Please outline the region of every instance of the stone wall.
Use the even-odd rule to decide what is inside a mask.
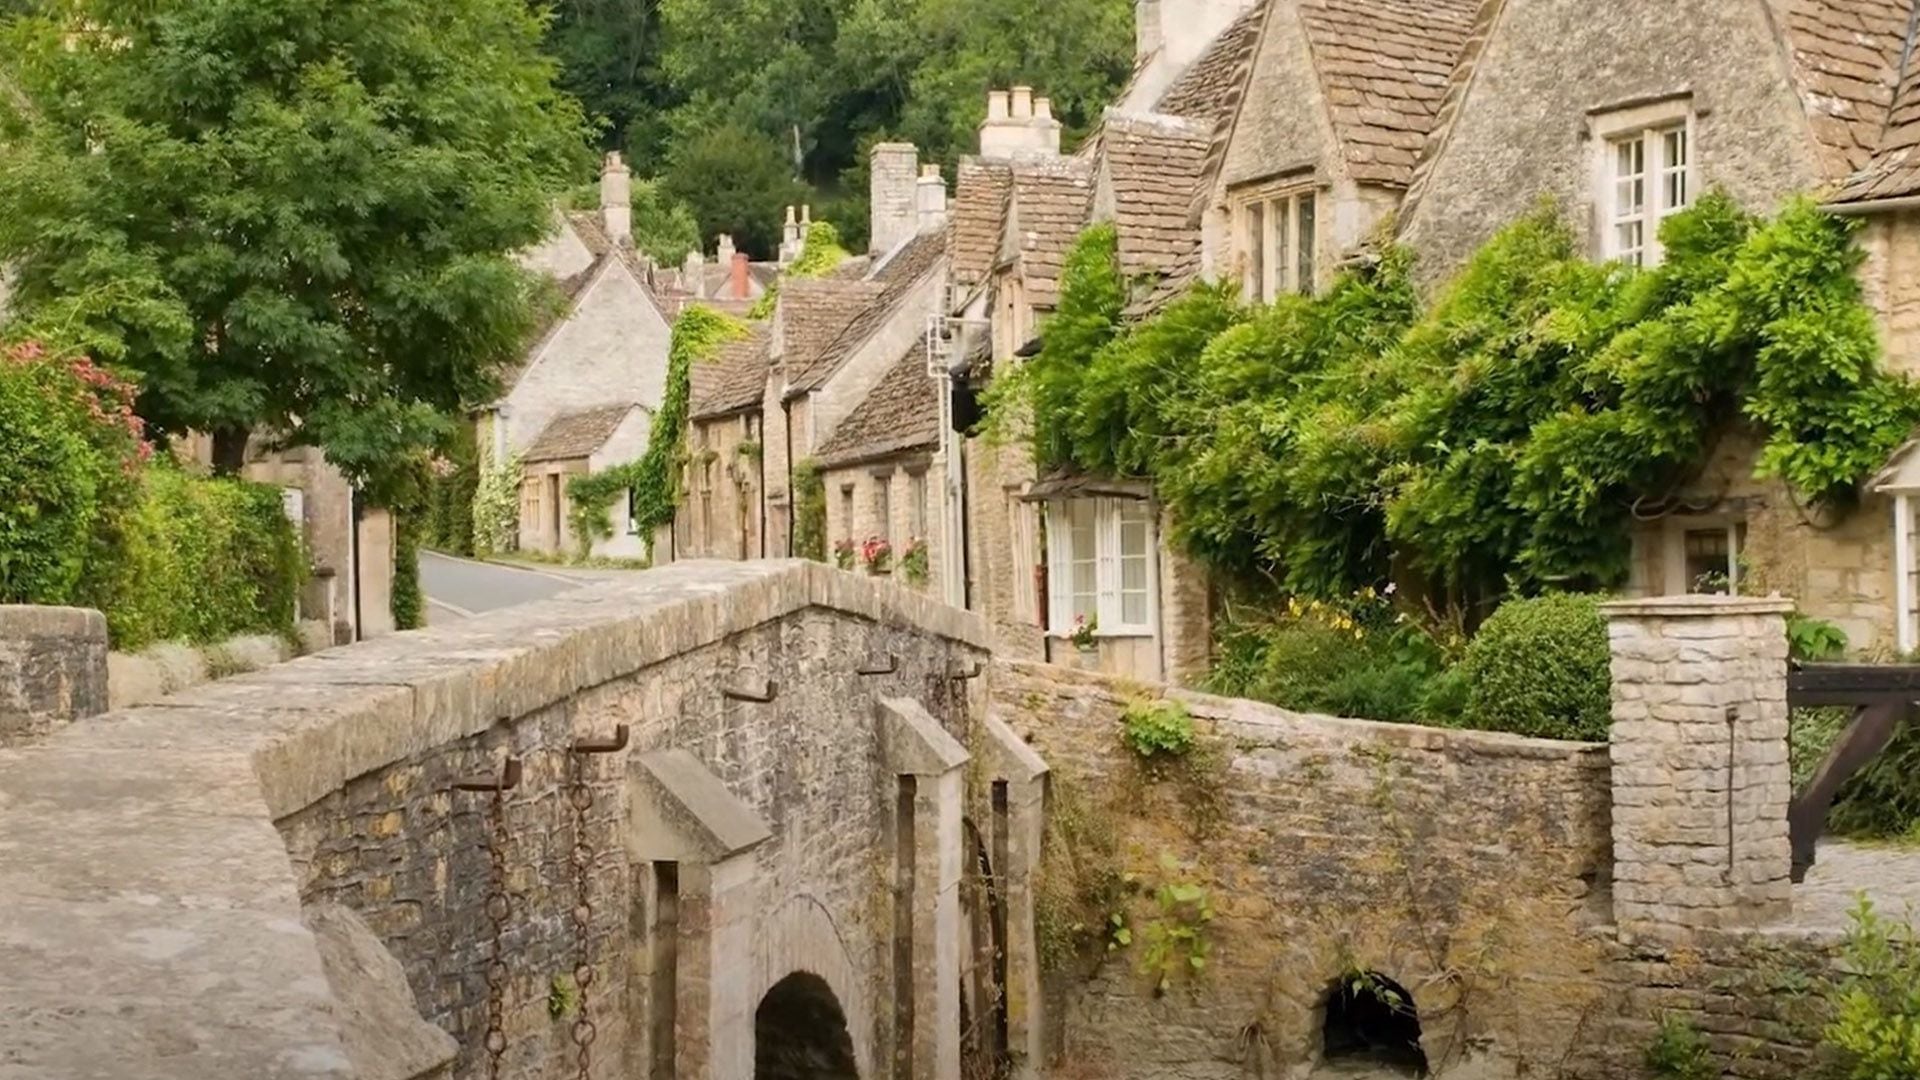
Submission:
[[[68,723],[104,712],[108,708],[107,625],[101,612],[83,609],[25,605],[0,605],[0,747],[45,735]]]
[[[1057,1048],[1074,1065],[1111,1080],[1305,1075],[1317,1062],[1328,993],[1349,970],[1374,971],[1410,989],[1437,1075],[1461,1075],[1489,1060],[1541,1069],[1566,1057],[1583,1013],[1595,1007],[1603,950],[1587,929],[1608,919],[1608,764],[1604,747],[1318,717],[1026,663],[1007,663],[995,670],[992,707],[1049,762],[1052,811],[1091,815],[1120,836],[1121,868],[1147,891],[1173,879],[1207,887],[1215,910],[1207,969],[1159,995],[1139,967],[1157,910],[1151,896],[1135,895],[1123,904],[1134,944],[1096,958],[1083,985],[1074,974],[1054,984],[1064,1025]],[[1128,703],[1164,694],[1186,705],[1201,734],[1205,764],[1196,775],[1147,771],[1119,737]]]

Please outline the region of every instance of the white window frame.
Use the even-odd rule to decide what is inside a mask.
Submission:
[[[1072,634],[1075,616],[1074,564],[1090,561],[1075,548],[1070,520],[1074,503],[1092,503],[1094,551],[1090,555],[1095,571],[1094,609],[1099,637],[1156,637],[1158,622],[1158,540],[1154,509],[1148,500],[1108,497],[1053,500],[1047,503],[1048,627],[1050,634],[1062,637]],[[1132,557],[1144,560],[1145,603],[1143,619],[1134,622],[1124,618],[1124,562]],[[1143,550],[1131,556],[1124,551],[1123,530],[1128,521],[1142,526]]]
[[[1739,596],[1742,588],[1740,565],[1746,546],[1746,521],[1738,517],[1712,516],[1708,517],[1676,517],[1668,519],[1664,537],[1665,590],[1670,595],[1695,595],[1697,582],[1687,571],[1687,538],[1690,533],[1713,531],[1725,531],[1729,551],[1726,572],[1729,595]]]
[[[1233,197],[1232,246],[1241,272],[1243,294],[1249,302],[1268,303],[1287,293],[1314,294],[1318,281],[1325,200],[1317,184],[1309,177],[1294,177],[1238,193]],[[1303,239],[1302,230],[1306,206],[1312,206],[1313,233]],[[1261,223],[1257,253],[1251,235],[1256,212]],[[1308,267],[1301,267],[1303,250],[1311,252]]]
[[[1662,263],[1665,254],[1658,236],[1663,219],[1692,205],[1698,196],[1698,144],[1690,96],[1680,96],[1655,102],[1590,114],[1589,128],[1593,143],[1592,197],[1597,248],[1601,258],[1651,267]],[[1639,161],[1640,206],[1631,214],[1622,208],[1621,186],[1627,179],[1618,166],[1623,148],[1638,151]],[[1622,243],[1620,227],[1635,223],[1640,226],[1640,245],[1635,247]],[[1669,137],[1678,137],[1681,161],[1674,161]],[[1676,182],[1682,192],[1676,201],[1668,181]]]

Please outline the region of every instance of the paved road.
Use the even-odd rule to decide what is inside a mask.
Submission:
[[[420,576],[422,588],[429,603],[428,622],[432,623],[539,600],[582,586],[594,578],[586,575],[560,573],[457,558],[423,550],[420,554]]]

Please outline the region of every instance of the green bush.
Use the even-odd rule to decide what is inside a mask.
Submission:
[[[411,515],[396,512],[394,516],[395,544],[395,567],[389,607],[397,630],[416,629],[424,625],[424,600],[419,577],[418,556],[418,524]]]
[[[1130,703],[1122,714],[1122,741],[1143,760],[1160,756],[1181,757],[1192,751],[1195,735],[1192,718],[1184,704],[1173,700],[1143,698]]]
[[[1881,917],[1863,896],[1855,910],[1837,967],[1842,974],[1823,989],[1832,1018],[1824,1033],[1824,1045],[1838,1057],[1839,1075],[1847,1080],[1887,1080],[1920,1076],[1920,940],[1909,922]]]
[[[1270,619],[1231,620],[1220,629],[1217,666],[1205,685],[1213,692],[1254,698],[1295,710],[1391,722],[1425,721],[1435,686],[1446,677],[1447,652],[1431,632],[1396,609],[1389,598],[1367,589],[1340,603],[1292,600],[1284,614]]]
[[[417,541],[432,549],[462,556],[474,555],[474,504],[479,485],[480,473],[472,424],[461,424],[445,455],[434,462],[428,487],[426,517]]]
[[[1506,602],[1489,618],[1467,647],[1462,662],[1468,687],[1462,721],[1468,727],[1547,738],[1605,740],[1610,722],[1609,646],[1606,625],[1595,597],[1569,593]]]
[[[1654,1042],[1645,1050],[1644,1059],[1649,1072],[1658,1080],[1713,1080],[1721,1074],[1711,1058],[1710,1048],[1705,1037],[1695,1025],[1672,1014],[1662,1014]]]

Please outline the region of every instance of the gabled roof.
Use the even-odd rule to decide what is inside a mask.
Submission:
[[[1080,159],[1058,159],[1050,162],[1014,165],[1007,235],[1003,238],[1002,259],[1018,257],[1029,303],[1038,308],[1051,308],[1057,305],[1060,275],[1068,249],[1087,222],[1092,193],[1093,163]]]
[[[714,355],[693,364],[690,373],[690,415],[695,419],[708,419],[759,407],[765,394],[769,364],[770,328],[764,323],[754,323],[746,335],[723,343]]]
[[[599,451],[614,434],[630,413],[642,407],[633,402],[564,414],[554,418],[524,454],[523,460],[529,463],[586,458]]]
[[[511,392],[576,313],[581,299],[588,289],[615,261],[625,265],[657,312],[670,321],[668,310],[653,287],[649,270],[642,257],[629,248],[617,248],[606,235],[596,213],[570,212],[564,215],[565,225],[572,230],[593,257],[593,261],[580,273],[555,282],[562,301],[554,305],[532,335],[528,346],[516,363],[501,374],[501,397]]]
[[[1301,19],[1348,174],[1357,181],[1404,188],[1411,183],[1419,154],[1436,123],[1451,80],[1467,46],[1483,0],[1309,0],[1300,6]]]
[[[832,342],[818,352],[803,368],[788,360],[788,396],[792,396],[814,390],[827,382],[864,342],[894,317],[909,294],[947,255],[946,230],[917,234],[886,255],[862,285],[879,290],[843,326]]]
[[[1108,114],[1103,134],[1107,179],[1111,189],[1121,268],[1126,278],[1163,277],[1196,264],[1201,235],[1191,213],[1212,144],[1212,125],[1180,118]]]
[[[776,319],[780,332],[780,356],[790,387],[809,377],[848,326],[884,292],[885,286],[877,282],[824,279],[793,279],[782,284]]]
[[[959,166],[955,201],[950,211],[952,259],[951,274],[956,285],[967,286],[978,284],[988,278],[998,259],[1012,185],[1012,169],[1007,163],[966,157]]]
[[[927,358],[924,346],[917,344],[909,348],[822,445],[817,455],[824,465],[840,466],[934,446],[939,438],[939,386],[927,373]]]

